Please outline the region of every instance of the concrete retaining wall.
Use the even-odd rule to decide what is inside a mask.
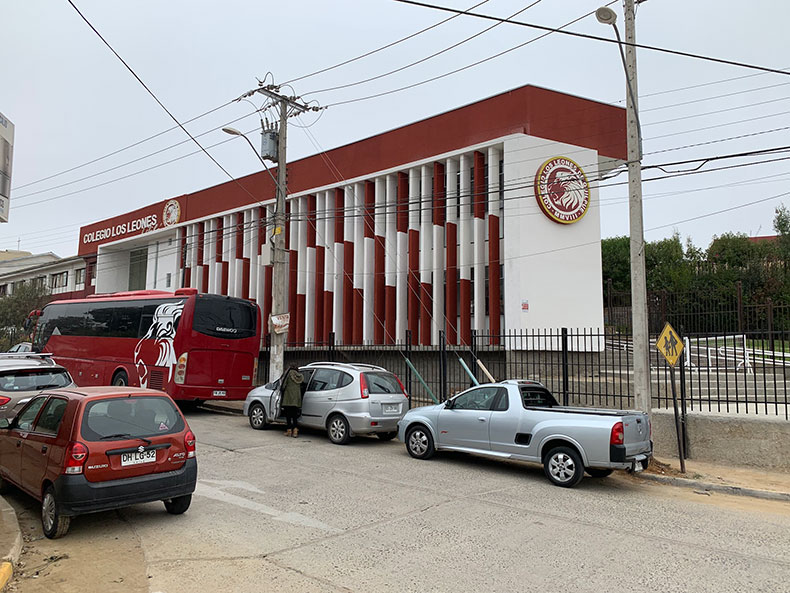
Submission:
[[[689,459],[711,463],[752,467],[790,472],[790,422],[782,418],[767,416],[746,415],[699,412],[687,413],[688,455]],[[677,458],[677,442],[673,411],[653,409],[653,434],[656,456]]]

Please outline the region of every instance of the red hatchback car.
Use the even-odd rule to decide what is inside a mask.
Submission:
[[[72,517],[81,514],[120,508],[134,504],[162,500],[168,513],[180,514],[188,510],[197,480],[195,438],[180,410],[168,395],[159,391],[125,387],[90,387],[49,390],[32,399],[13,420],[0,419],[0,492],[12,484],[41,501],[43,532],[50,539],[66,534]]]

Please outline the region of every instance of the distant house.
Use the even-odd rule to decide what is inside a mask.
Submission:
[[[94,292],[91,282],[86,282],[86,261],[81,257],[77,256],[62,258],[51,252],[40,254],[32,254],[28,252],[14,252],[2,251],[0,255],[0,297],[11,295],[21,285],[29,282],[45,288],[55,297],[60,298],[80,298]]]

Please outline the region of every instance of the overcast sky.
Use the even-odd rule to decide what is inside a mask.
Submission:
[[[172,121],[64,0],[0,0],[3,28],[0,68],[0,111],[16,125],[10,223],[0,225],[0,248],[75,255],[79,226],[226,181],[228,177],[202,153],[143,171],[198,150],[179,129],[65,174],[59,174],[173,127]],[[120,2],[74,0],[79,8],[179,120],[187,120],[228,102],[252,87],[270,71],[279,84],[352,58],[447,18],[449,14],[385,0],[303,0],[298,3],[186,0]],[[638,54],[640,103],[646,165],[790,145],[790,109],[790,77],[641,50]],[[327,109],[308,131],[293,126],[289,131],[289,161],[361,139],[528,83],[624,106],[624,75],[616,45],[553,34],[496,59],[412,89]],[[667,237],[675,230],[705,248],[715,234],[732,231],[755,235],[771,234],[775,207],[790,198],[766,199],[790,190],[790,165],[786,154],[709,163],[701,171],[773,158],[773,162],[644,183],[646,239]],[[637,39],[641,43],[776,68],[790,68],[788,33],[790,3],[762,0],[740,3],[717,0],[649,0],[637,8]],[[314,91],[355,82],[394,70],[441,50],[491,26],[492,22],[461,16],[405,42],[348,65],[292,83],[298,94],[326,105],[388,91],[441,75],[518,45],[541,33],[506,23],[435,58],[376,81],[322,93]],[[235,177],[257,171],[261,165],[243,141],[212,130],[247,115],[232,125],[247,132],[258,127],[249,102],[231,104],[187,125],[206,147],[227,140],[209,151]],[[602,0],[542,0],[516,18],[545,26],[560,26],[597,8]],[[628,234],[625,173],[601,188],[603,237]],[[488,0],[475,11],[506,17],[531,4],[522,0]],[[613,31],[589,16],[569,29],[610,37]],[[437,0],[437,4],[467,9],[481,0]],[[682,221],[758,200],[757,204],[687,222]],[[312,124],[317,116],[309,113],[293,123]],[[623,32],[621,2],[613,3]],[[670,171],[696,168],[696,164],[666,168]],[[645,170],[645,179],[667,174]]]

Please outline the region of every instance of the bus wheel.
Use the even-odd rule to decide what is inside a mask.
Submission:
[[[128,386],[128,377],[125,371],[119,371],[113,376],[112,383],[113,386]]]

